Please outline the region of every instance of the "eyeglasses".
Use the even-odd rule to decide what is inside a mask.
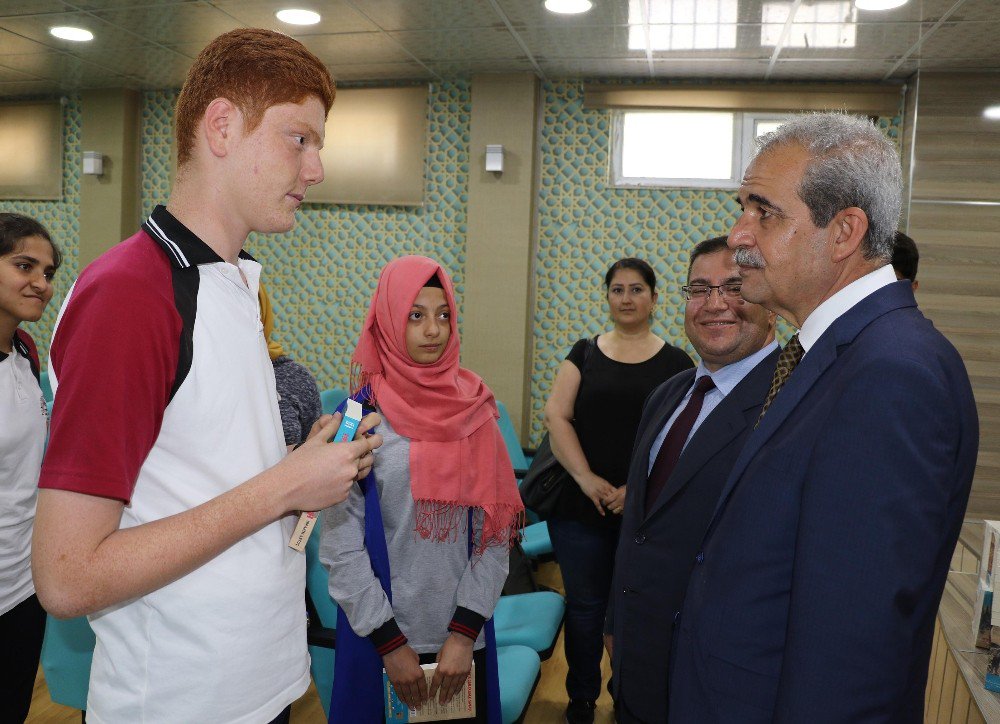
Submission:
[[[713,290],[717,290],[721,298],[736,300],[742,300],[741,293],[741,282],[735,282],[718,285],[703,285],[702,284],[681,286],[681,290],[688,301],[695,300],[704,301],[708,301]]]

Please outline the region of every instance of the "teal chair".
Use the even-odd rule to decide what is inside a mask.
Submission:
[[[45,400],[50,406],[54,397],[47,371],[40,373],[40,386]]]
[[[39,382],[50,418],[51,420],[51,415],[53,404],[54,395],[51,386],[47,372],[41,372]]]
[[[549,560],[553,558],[554,551],[546,521],[542,521],[525,526],[522,530],[521,546],[525,553],[530,558],[538,560]]]
[[[565,611],[565,599],[559,594],[552,591],[538,591],[526,593],[502,596],[498,602],[494,612],[494,622],[498,646],[519,645],[527,646],[538,653],[541,660],[547,660],[551,655],[563,623]]]
[[[318,520],[306,548],[307,564],[307,587],[310,615],[309,637],[310,641],[311,672],[325,715],[329,717],[335,657],[337,605],[329,596],[327,572],[319,560],[318,553],[320,533],[320,524]],[[511,645],[498,648],[499,675],[503,718],[504,724],[511,724],[522,718],[538,680],[540,669],[540,659],[535,649],[520,645]]]
[[[503,402],[497,401],[497,405],[499,414],[498,424],[511,460],[512,465],[515,469],[515,473],[519,479],[522,477],[528,466],[528,460],[518,438],[514,427],[508,412]],[[520,475],[516,474],[520,470]]]
[[[522,531],[522,538],[521,545],[526,555],[533,559],[540,560],[552,559],[553,555],[553,548],[548,529],[547,523],[539,521],[532,511],[526,511],[529,524]],[[529,464],[525,449],[521,447],[518,437],[506,408],[502,402],[496,401],[499,413],[498,425],[500,429],[519,483],[525,473]]]
[[[306,547],[307,569],[306,573],[307,607],[310,619],[308,633],[311,673],[324,711],[329,718],[330,702],[334,672],[336,635],[337,607],[329,594],[327,572],[318,557],[321,523],[318,519]]]
[[[540,660],[537,652],[526,646],[513,645],[509,646],[498,646],[497,651],[502,719],[505,724],[514,724],[522,721],[531,698],[540,677]]]
[[[341,403],[347,398],[348,394],[347,390],[337,389],[333,389],[325,390],[320,393],[323,414],[333,414]]]
[[[96,638],[85,616],[63,620],[48,616],[41,654],[41,663],[52,702],[86,711],[90,672]]]

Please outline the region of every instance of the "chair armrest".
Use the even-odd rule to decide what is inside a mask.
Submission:
[[[307,615],[307,644],[334,649],[336,648],[336,629],[324,626],[317,609],[307,588],[305,592],[305,603]]]
[[[310,625],[307,629],[307,644],[310,646],[319,646],[332,649],[336,649],[336,630],[319,626]]]

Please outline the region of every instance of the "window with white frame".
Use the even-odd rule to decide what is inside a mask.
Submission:
[[[753,153],[755,139],[781,125],[792,114],[702,111],[644,111],[615,111],[613,127],[612,180],[615,186],[628,187],[737,188]]]

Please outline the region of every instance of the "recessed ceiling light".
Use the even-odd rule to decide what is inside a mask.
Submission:
[[[563,14],[578,14],[586,12],[592,8],[592,4],[591,0],[545,0],[544,4],[545,8],[551,12]]]
[[[73,41],[89,41],[93,39],[93,33],[87,30],[80,28],[68,26],[59,26],[50,28],[50,34],[61,39]]]
[[[281,21],[285,23],[297,25],[313,25],[319,23],[321,19],[320,15],[314,11],[303,9],[284,9],[276,12],[276,17]]]
[[[1000,105],[993,105],[985,109],[983,114],[986,119],[993,120],[1000,120]]]
[[[909,0],[856,0],[855,4],[858,9],[865,10],[887,10],[896,8],[905,4]]]

